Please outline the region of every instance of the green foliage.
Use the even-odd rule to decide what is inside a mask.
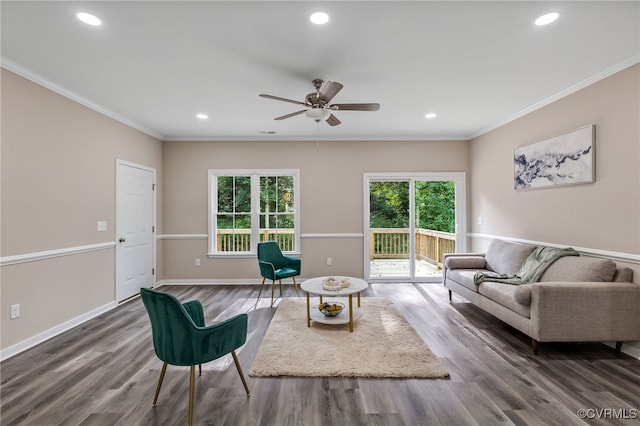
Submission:
[[[370,182],[370,222],[372,228],[405,228],[409,227],[409,182],[383,181]]]
[[[217,180],[218,211],[217,220],[217,228],[222,229],[251,229],[251,176],[219,176]],[[281,229],[294,227],[293,201],[294,193],[294,178],[290,176],[262,176],[260,180],[260,228]]]
[[[415,202],[416,224],[418,228],[428,229],[445,232],[455,232],[455,184],[451,181],[416,181],[415,186]],[[409,228],[409,181],[382,181],[370,183],[370,227],[375,228]]]
[[[451,181],[420,181],[416,183],[416,223],[418,228],[429,229],[437,231],[455,233],[455,184]]]

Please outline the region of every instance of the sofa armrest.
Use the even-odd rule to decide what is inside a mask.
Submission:
[[[531,337],[536,340],[545,342],[556,341],[621,341],[640,340],[640,285],[634,283],[614,282],[538,282],[531,285]]]
[[[485,257],[485,253],[447,253],[443,255],[442,267],[443,269],[443,284],[446,277],[447,269],[484,269],[486,265]]]

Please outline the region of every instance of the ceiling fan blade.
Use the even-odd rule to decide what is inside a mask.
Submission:
[[[270,99],[275,100],[292,103],[300,105],[308,105],[303,102],[293,100],[285,98],[275,96],[266,94],[261,94],[258,96]]]
[[[341,124],[341,122],[336,116],[332,114],[326,120],[327,123],[331,126],[335,126]]]
[[[343,88],[342,84],[337,82],[327,81],[322,87],[320,91],[318,99],[326,104]]]
[[[288,114],[278,117],[274,118],[274,120],[283,120],[303,113],[307,111],[305,110],[301,110],[296,112]]]
[[[380,107],[380,103],[350,103],[348,104],[332,104],[330,107],[331,109],[340,110],[367,111],[378,111]]]

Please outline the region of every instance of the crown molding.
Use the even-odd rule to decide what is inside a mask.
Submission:
[[[531,113],[587,87],[640,62],[640,53],[633,56],[622,61],[617,64],[602,71],[561,91],[510,116],[500,121],[469,136],[469,140],[474,139],[526,115]]]
[[[134,129],[160,140],[164,139],[163,135],[153,131],[142,125],[129,119],[85,98],[65,87],[61,85],[54,83],[41,75],[14,62],[2,56],[0,66],[18,75],[39,85],[74,101],[84,106],[123,124]]]

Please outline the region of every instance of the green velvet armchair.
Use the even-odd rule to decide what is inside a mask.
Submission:
[[[259,300],[266,279],[272,280],[271,295],[271,307],[273,305],[275,281],[278,280],[280,287],[280,293],[282,296],[282,279],[292,277],[295,291],[299,297],[299,294],[295,277],[301,275],[301,259],[284,256],[277,242],[275,241],[258,242],[257,249],[257,255],[260,273],[263,278],[257,300]]]
[[[151,322],[154,348],[159,359],[163,361],[163,365],[153,401],[155,407],[168,364],[179,366],[190,366],[189,411],[187,424],[192,425],[193,421],[194,392],[195,388],[195,365],[199,365],[200,376],[202,373],[201,364],[214,360],[227,354],[231,354],[248,397],[250,392],[237,357],[235,351],[246,342],[248,318],[246,314],[240,314],[221,322],[206,326],[202,304],[196,300],[182,303],[173,295],[150,289],[141,288],[141,296]]]

